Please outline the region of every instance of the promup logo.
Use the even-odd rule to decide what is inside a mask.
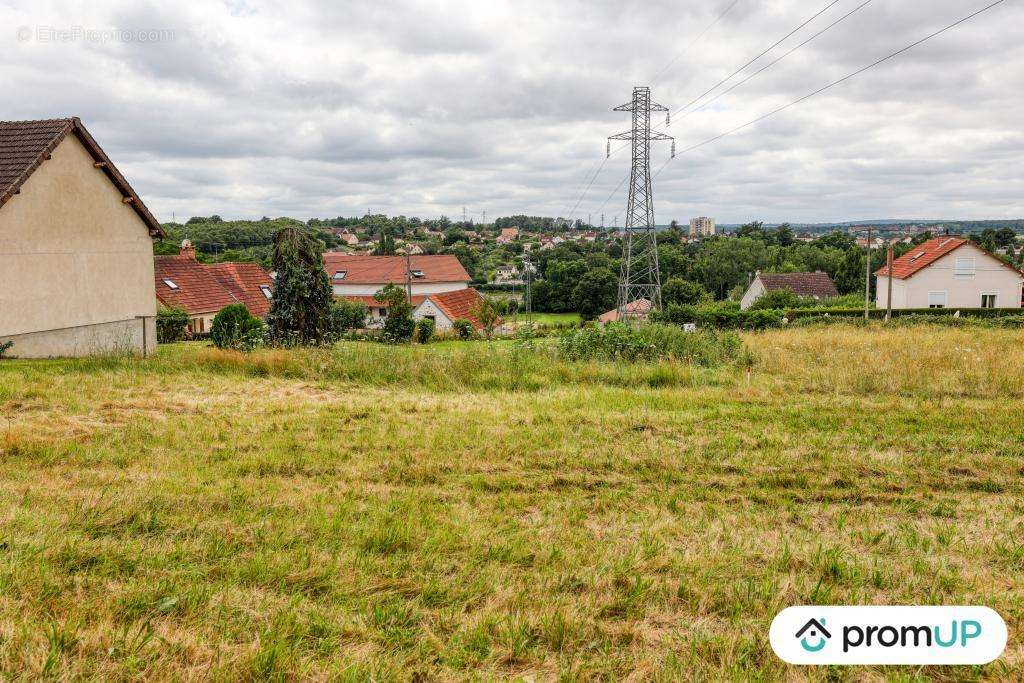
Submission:
[[[832,634],[824,627],[825,618],[820,619],[810,619],[806,623],[796,634],[796,638],[800,639],[800,643],[804,650],[808,652],[820,652],[825,646]],[[808,641],[809,639],[816,644],[811,645]]]
[[[1001,617],[990,608],[961,606],[951,607],[816,606],[787,608],[777,615],[771,626],[770,637],[772,648],[781,659],[792,664],[911,664],[915,665],[960,664],[983,664],[993,661],[1003,653],[1007,639],[1007,628]]]

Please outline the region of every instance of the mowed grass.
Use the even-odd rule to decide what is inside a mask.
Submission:
[[[189,344],[163,348],[156,358],[0,362],[0,667],[5,677],[229,679],[443,680],[533,677],[537,680],[1015,679],[1024,663],[1024,537],[1023,334],[1017,331],[835,326],[746,335],[753,369],[560,363],[543,347],[477,343],[398,348],[349,343],[327,352],[262,351],[246,357]],[[780,608],[808,603],[989,605],[1010,625],[1010,644],[999,662],[978,668],[857,669],[789,668],[773,656],[767,641],[768,624]]]

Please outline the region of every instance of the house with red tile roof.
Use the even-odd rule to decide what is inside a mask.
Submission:
[[[626,311],[627,319],[632,319],[646,321],[649,317],[652,306],[650,300],[644,298],[640,298],[626,304]],[[605,324],[619,321],[619,312],[617,308],[601,314],[598,318],[598,323]]]
[[[502,228],[500,234],[496,240],[496,244],[508,244],[518,240],[520,232],[518,228],[512,227],[507,228]]]
[[[893,261],[891,279],[887,265],[877,270],[876,307],[887,308],[889,283],[892,282],[892,309],[955,308],[1020,308],[1022,304],[1022,289],[1024,273],[965,238],[947,235],[934,238],[912,248],[906,253]]]
[[[455,256],[447,255],[375,256],[330,252],[324,254],[324,262],[335,296],[364,303],[368,310],[368,328],[381,327],[386,316],[386,304],[376,300],[375,295],[390,283],[411,291],[411,303],[414,307],[414,318],[433,317],[437,331],[446,331],[457,318],[466,318],[479,328],[479,323],[471,311],[480,302],[481,296],[469,286],[470,276]]]
[[[182,243],[179,256],[154,256],[154,276],[156,299],[162,306],[181,308],[189,314],[188,330],[193,333],[205,333],[210,331],[213,319],[220,310],[231,304],[241,303],[256,317],[263,318],[269,312],[272,295],[273,280],[263,267],[256,263],[230,262],[211,264],[204,264],[197,261],[194,247],[186,240]]]
[[[127,351],[144,354],[156,349],[155,304],[152,293],[153,239],[163,237],[164,231],[131,186],[78,118],[0,122],[0,343],[14,342],[7,355],[21,357],[78,356]]]

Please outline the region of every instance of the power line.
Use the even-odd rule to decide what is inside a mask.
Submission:
[[[739,0],[735,0],[709,24],[679,53],[671,60],[652,78],[650,82],[652,86],[665,72],[681,58],[698,42],[702,39],[704,35],[722,20],[739,2]]]
[[[683,111],[728,81],[754,63],[759,59],[806,26],[819,16],[842,0],[832,0],[832,1],[783,37],[774,43],[768,48],[740,67],[724,79],[720,81],[711,88],[673,112],[673,114]]]
[[[906,46],[887,55],[789,103],[761,115],[749,121],[701,142],[681,150],[678,154],[682,154],[692,151],[726,137],[810,99],[860,74],[884,63],[938,36],[1005,2],[1005,0],[998,0],[977,10],[966,16]],[[655,174],[656,176],[668,165],[667,161]]]
[[[874,0],[866,0],[858,6],[799,44],[759,69],[702,104],[697,108],[685,113],[681,118],[685,118],[697,112],[705,109],[720,98],[736,89],[770,68],[848,18],[872,2]]]

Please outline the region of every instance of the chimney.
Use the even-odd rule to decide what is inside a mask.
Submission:
[[[181,244],[179,255],[182,257],[188,258],[192,260],[196,260],[196,252],[195,248],[188,239],[184,239]]]

